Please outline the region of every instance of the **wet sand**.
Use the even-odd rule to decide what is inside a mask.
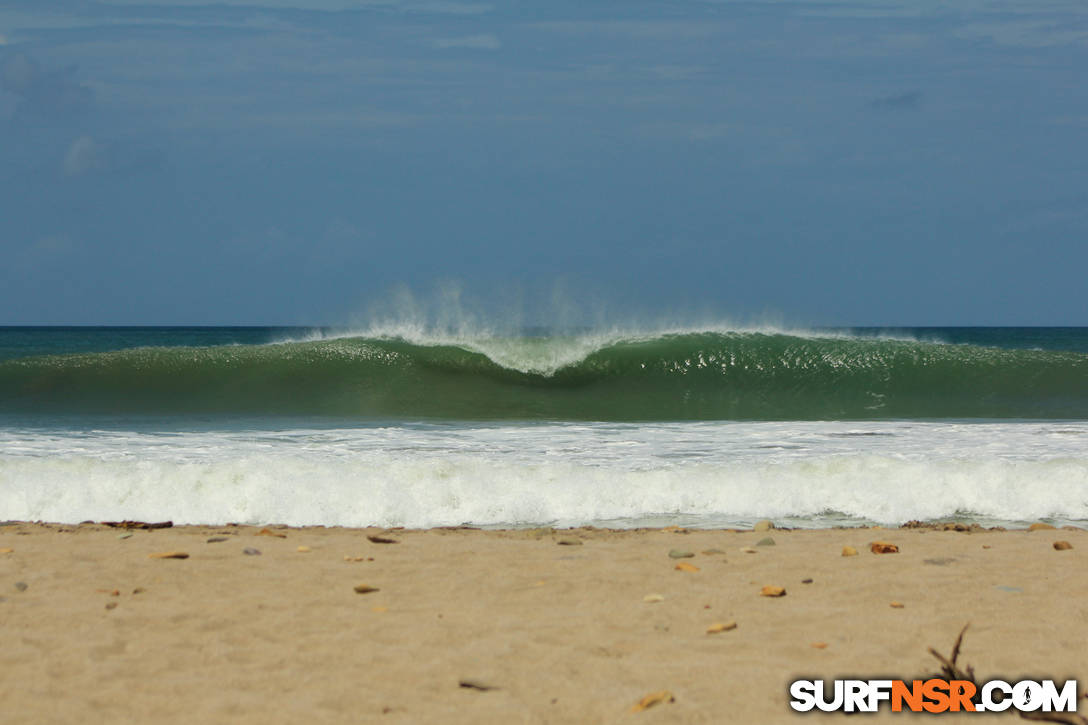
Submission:
[[[1088,686],[1088,532],[1077,530],[995,531],[872,529],[737,531],[473,530],[267,529],[280,536],[260,535],[257,527],[194,526],[127,531],[96,524],[73,526],[17,523],[0,526],[0,569],[0,696],[4,722],[274,723],[296,721],[322,723],[660,723],[781,722],[800,717],[788,708],[788,683],[796,678],[877,677],[911,678],[937,671],[927,646],[947,652],[964,624],[970,623],[961,660],[974,666],[980,679],[1076,678]],[[662,690],[673,692],[676,701],[633,714],[630,708],[646,694]],[[894,542],[899,553],[870,554],[872,541]],[[784,587],[786,595],[774,598],[759,595],[765,585]],[[737,628],[708,635],[708,626],[731,621]],[[978,722],[977,716],[952,715],[939,722]],[[156,559],[149,554],[187,552],[186,559]],[[914,719],[884,711],[876,721]],[[856,547],[858,556],[841,556],[844,546]],[[1068,541],[1072,549],[1055,550],[1055,541]],[[397,543],[373,543],[376,534]],[[360,595],[358,584],[378,589]]]

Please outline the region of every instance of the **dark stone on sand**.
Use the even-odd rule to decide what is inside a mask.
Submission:
[[[480,691],[488,691],[498,689],[497,686],[476,678],[461,678],[458,683],[460,688],[472,689]]]
[[[673,559],[690,558],[694,557],[695,555],[693,552],[684,550],[674,549],[669,551],[668,556]]]
[[[223,536],[216,536],[207,539],[206,543],[210,544],[213,543],[219,543],[224,542],[229,540],[229,537]]]
[[[939,566],[943,566],[956,561],[956,559],[952,557],[940,557],[936,558],[932,558],[924,559],[923,562],[925,564]]]
[[[251,547],[247,547],[243,549],[243,554],[253,556],[261,555],[262,553],[261,551],[255,548]]]
[[[20,581],[15,583],[15,587],[19,592],[24,592],[28,589],[28,585],[24,582]]]
[[[755,546],[775,546],[776,544],[772,537],[766,537],[756,542]]]
[[[556,541],[557,545],[572,546],[580,546],[584,544],[580,539],[570,538],[563,538]]]
[[[802,584],[809,584],[813,583],[813,579],[811,578],[806,578],[802,580],[801,581]]]
[[[111,528],[134,529],[141,529],[148,530],[168,528],[174,527],[172,521],[156,522],[151,523],[138,521],[127,520],[119,522],[109,522],[103,521],[102,524]]]

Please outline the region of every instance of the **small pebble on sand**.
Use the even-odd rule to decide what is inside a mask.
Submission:
[[[160,552],[149,554],[147,558],[160,559],[185,559],[189,558],[189,554],[181,551],[169,551],[167,552]]]
[[[1063,550],[1069,550],[1073,548],[1070,542],[1062,540],[1060,541],[1055,541],[1053,544],[1053,548],[1060,551]]]
[[[675,559],[687,558],[691,558],[695,556],[694,552],[689,551],[685,550],[675,549],[671,549],[668,554],[669,557]]]
[[[640,699],[639,702],[632,706],[631,712],[640,712],[663,703],[669,704],[675,702],[675,697],[669,690],[662,690],[662,691],[651,693]]]
[[[380,591],[380,589],[366,584],[359,584],[354,587],[354,591],[359,594],[365,594]]]
[[[786,595],[786,591],[783,587],[772,585],[766,585],[761,588],[760,594],[761,596],[770,597],[781,597]]]
[[[243,549],[243,554],[250,556],[256,556],[263,555],[261,551],[255,548],[251,547],[247,547]]]
[[[717,622],[710,625],[705,632],[708,634],[716,634],[732,630],[737,628],[737,623],[731,620],[727,622]]]
[[[905,605],[903,603],[896,601],[894,601],[890,603],[890,607],[893,608],[900,609],[904,608]]]
[[[766,537],[756,542],[755,546],[776,546],[775,540],[771,537]]]
[[[642,598],[645,603],[658,603],[664,601],[665,597],[660,594],[655,593],[653,594],[648,594]]]
[[[858,551],[854,547],[850,546],[843,547],[841,555],[844,557],[854,556],[858,555]]]
[[[898,553],[899,549],[897,545],[892,543],[880,541],[875,541],[870,544],[870,551],[875,554],[883,554]]]
[[[687,572],[696,572],[700,571],[699,567],[689,563],[685,562],[679,562],[674,568],[677,570]]]

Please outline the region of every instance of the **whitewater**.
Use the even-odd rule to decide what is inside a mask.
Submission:
[[[0,432],[0,512],[9,519],[75,522],[87,519],[173,520],[178,523],[279,522],[293,525],[384,526],[422,527],[466,524],[486,526],[583,525],[626,527],[674,524],[696,527],[743,526],[766,516],[799,527],[865,524],[899,524],[909,520],[965,519],[998,526],[1048,519],[1066,523],[1088,521],[1088,423],[728,423],[484,425],[421,424],[322,429],[149,431],[127,430],[49,431],[11,428]]]

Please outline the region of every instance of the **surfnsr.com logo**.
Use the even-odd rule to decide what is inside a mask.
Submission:
[[[886,702],[894,713],[903,711],[936,713],[951,712],[1000,712],[1012,708],[1021,712],[1077,712],[1077,680],[1067,680],[1060,687],[1052,680],[1008,682],[1001,680],[991,680],[978,687],[971,681],[938,679],[918,680],[875,680],[845,679],[826,682],[822,680],[799,680],[792,682],[789,689],[791,709],[802,712],[812,711],[875,712]]]

